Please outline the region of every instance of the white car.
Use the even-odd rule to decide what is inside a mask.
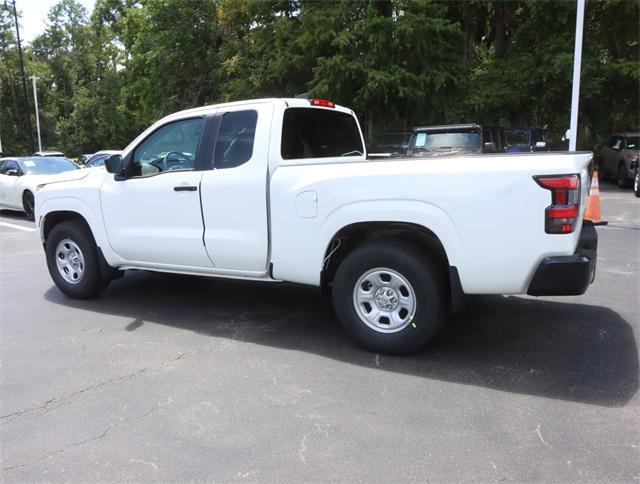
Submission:
[[[23,211],[30,220],[34,218],[34,195],[39,184],[54,180],[56,175],[68,171],[78,170],[79,166],[66,158],[48,157],[0,158],[0,209],[7,209]]]
[[[113,278],[130,269],[274,282],[287,281],[321,287],[331,292],[336,314],[348,334],[363,346],[378,352],[401,353],[415,350],[434,338],[449,312],[457,307],[464,294],[576,295],[584,293],[595,276],[597,237],[594,225],[582,221],[589,187],[591,153],[464,154],[447,157],[412,157],[368,161],[358,121],[352,110],[321,99],[265,99],[209,106],[172,114],[149,127],[122,152],[107,159],[104,170],[88,170],[85,179],[46,184],[36,192],[36,217],[50,275],[59,289],[70,297],[85,298],[99,294]]]

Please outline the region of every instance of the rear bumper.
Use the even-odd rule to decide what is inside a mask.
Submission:
[[[597,234],[593,223],[584,220],[577,250],[573,256],[558,256],[545,258],[538,267],[530,283],[527,294],[534,296],[582,295],[595,278],[597,255]]]

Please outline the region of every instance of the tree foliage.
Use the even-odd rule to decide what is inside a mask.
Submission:
[[[355,109],[369,135],[382,129],[406,129],[422,123],[476,122],[514,126],[545,126],[562,132],[568,127],[575,27],[575,2],[547,0],[289,0],[98,0],[91,14],[76,0],[60,0],[49,12],[46,30],[24,49],[27,75],[39,76],[38,87],[43,146],[58,148],[73,156],[99,149],[123,147],[144,127],[167,113],[190,107],[231,100],[307,93],[332,99]],[[586,9],[580,107],[580,146],[590,149],[611,131],[638,129],[640,70],[639,2],[632,0],[588,0]],[[5,153],[28,153],[29,147],[13,18],[10,4],[0,6],[0,133]]]

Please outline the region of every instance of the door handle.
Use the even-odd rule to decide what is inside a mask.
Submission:
[[[197,186],[193,186],[179,185],[181,186],[176,186],[173,188],[175,192],[182,191],[197,191]]]

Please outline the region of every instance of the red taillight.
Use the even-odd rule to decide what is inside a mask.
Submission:
[[[573,174],[572,175],[548,176],[535,176],[534,179],[540,186],[552,191],[552,205],[548,206],[545,211],[545,231],[548,233],[559,233],[564,234],[573,232],[579,215],[580,193],[580,179],[579,175]]]
[[[578,188],[580,179],[578,175],[565,175],[561,176],[542,176],[534,177],[537,182],[543,187],[549,189],[574,189]]]
[[[318,106],[331,108],[335,108],[335,103],[331,101],[324,99],[311,99],[310,102],[312,106]]]
[[[555,205],[548,209],[547,216],[553,219],[562,218],[566,218],[577,217],[578,213],[578,205],[571,205],[559,206]]]

